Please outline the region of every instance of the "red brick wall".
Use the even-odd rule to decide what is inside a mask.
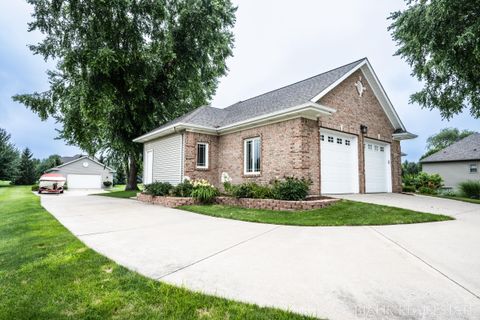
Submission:
[[[319,194],[319,147],[318,126],[316,121],[298,118],[224,135],[219,137],[219,157],[218,162],[219,174],[226,171],[233,180],[232,183],[237,184],[246,181],[253,181],[266,184],[275,179],[280,179],[286,176],[311,179],[313,183],[311,190],[311,194]],[[257,175],[244,175],[244,159],[243,150],[244,138],[261,137],[261,173]]]
[[[312,194],[320,194],[320,157],[319,126],[358,135],[360,191],[365,192],[364,162],[363,151],[364,137],[391,143],[392,181],[393,192],[401,192],[401,156],[400,143],[391,139],[394,129],[363,75],[361,71],[357,71],[320,100],[320,104],[334,108],[338,111],[329,117],[321,117],[318,122],[306,119],[294,119],[237,132],[221,136],[214,136],[189,132],[185,132],[185,165],[184,174],[194,179],[203,178],[220,187],[220,177],[222,172],[227,172],[236,184],[246,181],[254,181],[258,183],[268,183],[272,180],[288,176],[311,179],[313,183],[311,190]],[[257,175],[244,175],[243,160],[243,142],[245,138],[261,137],[261,173]],[[209,169],[196,169],[196,146],[196,142],[209,142]],[[354,85],[361,75],[367,89],[361,98]],[[368,126],[368,133],[364,136],[359,132],[362,124]]]
[[[217,186],[220,182],[218,163],[218,159],[219,149],[218,145],[219,137],[217,136],[203,134],[190,132],[184,132],[184,151],[185,155],[184,164],[184,176],[188,176],[192,179],[205,179]],[[205,142],[209,144],[208,151],[209,149],[208,165],[208,169],[200,169],[196,168],[196,154],[197,150],[196,145],[200,142]]]
[[[387,117],[364,76],[360,70],[353,74],[331,91],[320,99],[319,103],[323,105],[335,108],[338,111],[329,117],[321,117],[320,122],[321,127],[323,127],[358,135],[360,191],[365,193],[364,159],[363,155],[364,149],[364,138],[369,138],[391,143],[392,181],[392,192],[401,192],[401,156],[400,143],[397,141],[392,141],[392,135],[395,129]],[[358,95],[355,84],[361,75],[362,81],[367,88],[362,97]],[[360,132],[360,125],[364,124],[368,127],[368,133],[363,136]]]

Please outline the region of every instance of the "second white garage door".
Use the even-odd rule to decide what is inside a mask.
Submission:
[[[390,151],[390,145],[386,143],[365,139],[365,186],[367,194],[368,193],[392,192],[391,183]]]
[[[359,193],[358,160],[358,152],[357,137],[353,135],[349,135],[329,130],[321,129],[320,133],[321,135],[321,152],[321,194]]]
[[[102,179],[101,175],[84,175],[72,174],[68,174],[67,177],[67,185],[69,189],[97,189],[101,188],[102,180]]]

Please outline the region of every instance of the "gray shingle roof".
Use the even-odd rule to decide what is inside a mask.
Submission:
[[[431,155],[420,161],[423,163],[432,162],[462,161],[473,160],[480,160],[480,133],[475,133]]]
[[[84,155],[78,154],[74,156],[68,156],[60,157],[60,159],[63,165],[64,164],[70,162],[79,158],[84,157],[82,156]]]
[[[338,80],[365,60],[365,58],[359,60],[301,81],[292,84],[234,104],[223,109],[204,106],[198,108],[157,128],[153,131],[178,123],[184,123],[209,127],[216,128],[252,118],[309,102],[313,98]]]

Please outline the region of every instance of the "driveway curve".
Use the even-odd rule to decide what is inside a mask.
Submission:
[[[83,242],[100,253],[133,270],[152,278],[196,290],[237,300],[277,307],[311,315],[332,319],[480,319],[480,205],[464,203],[451,200],[393,194],[346,196],[354,200],[383,204],[454,216],[454,221],[408,225],[353,227],[308,227],[280,226],[223,219],[138,202],[134,200],[119,199],[69,192],[62,196],[42,195],[42,205]]]

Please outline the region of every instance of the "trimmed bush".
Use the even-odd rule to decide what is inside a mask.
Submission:
[[[108,181],[104,181],[103,184],[105,187],[109,187],[112,186],[112,182],[107,180]]]
[[[303,200],[307,197],[310,186],[313,183],[309,180],[304,179],[300,179],[293,177],[286,177],[285,179],[280,181],[276,181],[273,183],[272,194],[274,199],[283,200],[287,200],[296,201]]]
[[[433,195],[437,193],[438,192],[434,189],[427,187],[426,187],[423,186],[418,189],[418,192],[422,194],[426,194]]]
[[[249,182],[234,186],[229,186],[229,189],[232,195],[237,198],[252,198],[263,199],[272,197],[272,191],[271,187],[265,185],[261,185],[254,182]]]
[[[416,190],[414,186],[410,185],[405,185],[402,187],[402,191],[405,192],[415,192]]]
[[[462,194],[466,197],[473,199],[480,199],[480,181],[466,181],[459,184],[459,188]]]
[[[155,196],[165,196],[169,194],[173,187],[170,183],[166,182],[153,182],[155,183],[148,184],[144,186],[145,192],[148,194]]]
[[[40,185],[36,184],[31,187],[31,191],[38,191],[39,190],[39,186]]]
[[[179,197],[191,197],[192,195],[193,187],[192,183],[188,180],[184,180],[184,182],[180,183],[171,190],[171,194],[174,196]]]
[[[436,174],[429,174],[424,172],[420,172],[415,178],[413,182],[413,183],[417,190],[421,191],[420,190],[421,187],[432,189],[432,190],[436,190],[443,186],[443,180],[440,175]]]

